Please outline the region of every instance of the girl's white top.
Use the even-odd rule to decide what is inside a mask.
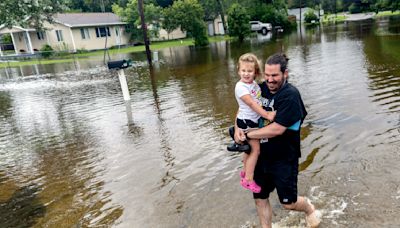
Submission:
[[[242,119],[249,119],[256,123],[257,123],[259,118],[261,116],[252,109],[241,99],[240,98],[245,95],[249,94],[257,104],[262,105],[261,96],[261,90],[258,84],[254,81],[250,84],[245,83],[240,81],[239,80],[236,84],[235,89],[235,97],[237,101],[239,106],[239,110],[237,118]]]

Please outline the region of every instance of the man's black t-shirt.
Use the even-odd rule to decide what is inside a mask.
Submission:
[[[299,92],[294,86],[287,82],[274,94],[270,93],[265,81],[260,86],[262,93],[262,97],[264,98],[263,105],[264,109],[272,106],[277,112],[274,122],[275,122],[287,128],[283,134],[272,138],[269,138],[267,142],[261,143],[261,151],[258,161],[258,166],[266,162],[281,160],[291,161],[300,157],[301,156],[300,147],[300,126],[307,114],[307,113]]]

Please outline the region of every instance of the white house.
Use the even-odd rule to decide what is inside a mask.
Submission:
[[[119,17],[112,13],[67,13],[63,14],[54,14],[54,23],[51,24],[47,22],[44,23],[44,31],[38,31],[32,28],[24,28],[17,26],[13,26],[12,28],[0,27],[0,34],[10,33],[16,54],[30,53],[33,54],[39,50],[46,44],[50,45],[54,50],[75,52],[80,49],[93,50],[109,47],[128,44],[130,35],[125,32],[125,27],[126,23],[121,21]],[[0,49],[1,56],[3,54]]]

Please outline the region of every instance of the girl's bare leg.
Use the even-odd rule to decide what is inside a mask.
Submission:
[[[251,151],[246,160],[245,163],[244,168],[245,166],[245,179],[249,181],[252,181],[254,176],[254,171],[258,158],[260,151],[260,144],[258,139],[253,139],[248,141],[251,147]]]
[[[247,153],[243,152],[242,155],[243,153],[243,161],[242,159],[243,165],[243,170],[246,171],[246,166],[247,160],[249,156]]]

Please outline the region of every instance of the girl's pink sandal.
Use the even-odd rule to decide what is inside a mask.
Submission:
[[[261,191],[261,187],[256,184],[255,181],[247,181],[244,177],[243,179],[242,177],[241,182],[242,187],[243,187],[255,193],[259,193]]]

